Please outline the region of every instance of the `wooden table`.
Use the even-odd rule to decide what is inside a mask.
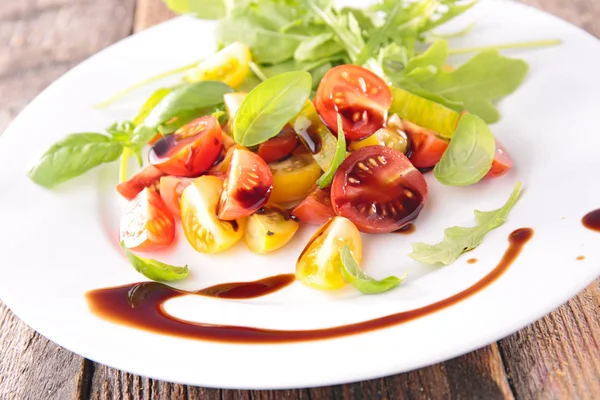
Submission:
[[[354,384],[305,390],[273,391],[245,391],[206,389],[173,384],[136,376],[92,362],[57,346],[29,328],[0,303],[0,399],[37,399],[108,398],[145,399],[167,398],[178,399],[283,399],[300,398],[304,399],[447,398],[591,399],[600,397],[600,289],[597,281],[568,303],[538,322],[507,338],[482,349],[452,360],[408,373]],[[131,34],[172,17],[159,0],[0,0],[0,133],[23,107],[50,83],[76,64],[107,46]],[[600,0],[522,0],[527,3],[560,16],[600,37]]]

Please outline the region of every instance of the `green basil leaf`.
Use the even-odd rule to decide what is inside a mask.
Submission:
[[[491,168],[495,153],[495,138],[483,119],[471,114],[465,114],[461,118],[448,147],[434,169],[434,175],[441,184],[452,186],[465,186],[473,184],[481,180]]]
[[[330,33],[324,33],[312,37],[300,43],[300,44],[296,49],[294,53],[294,59],[298,61],[311,61],[326,58],[341,52],[343,48],[340,44],[333,39],[333,35]]]
[[[361,292],[365,294],[376,294],[388,291],[396,287],[406,278],[407,274],[401,277],[390,276],[381,280],[376,280],[364,272],[357,264],[348,246],[344,246],[341,251],[341,271],[345,280]]]
[[[312,85],[312,78],[308,72],[298,71],[284,73],[268,79],[260,84],[247,95],[241,105],[235,117],[233,130],[234,138],[238,144],[248,147],[257,145],[277,135],[288,122],[301,111],[311,93]]]
[[[466,110],[482,118],[487,123],[497,122],[500,118],[500,113],[492,103],[512,93],[520,86],[528,72],[529,66],[525,61],[501,56],[497,50],[489,50],[476,55],[467,62],[452,72],[441,71],[432,79],[421,83],[422,88],[453,101],[462,102]]]
[[[126,256],[135,269],[149,279],[156,281],[172,281],[184,279],[189,275],[188,266],[180,267],[169,265],[153,259],[143,258],[136,255],[128,249],[125,246],[123,242],[121,242],[121,246],[124,251]]]
[[[137,115],[133,120],[133,122],[136,126],[142,124],[151,112],[168,94],[172,92],[172,89],[166,88],[160,88],[153,93],[146,101],[142,106],[139,111]]]
[[[336,151],[332,161],[328,169],[317,181],[318,186],[322,189],[330,185],[332,181],[337,170],[342,163],[346,157],[346,143],[342,120],[340,114],[337,114],[338,130],[338,137]]]
[[[521,188],[521,182],[518,182],[509,199],[502,207],[496,210],[484,212],[475,210],[476,226],[470,228],[460,227],[455,227],[449,228],[444,231],[444,240],[438,244],[432,245],[421,243],[412,243],[413,251],[409,256],[418,261],[428,264],[439,264],[448,265],[452,263],[462,254],[475,248],[480,244],[487,233],[505,223],[508,215],[518,200]]]
[[[194,83],[182,85],[168,94],[157,104],[143,121],[143,125],[151,127],[157,127],[167,121],[180,115],[189,113],[195,110],[199,110],[216,106],[222,103],[224,94],[233,92],[233,89],[221,82],[215,81],[203,81]]]
[[[51,188],[68,180],[76,177],[99,165],[117,160],[123,151],[123,147],[121,143],[113,141],[108,136],[97,133],[76,133],[68,136],[53,145],[44,153],[39,161],[29,172],[29,177],[36,183],[47,188]]]
[[[113,141],[117,141],[122,143],[126,145],[129,141],[132,136],[135,126],[133,122],[129,121],[123,121],[119,122],[116,122],[109,126],[106,130],[112,137]]]
[[[214,20],[225,17],[226,11],[225,0],[164,0],[165,4],[174,12],[181,14],[192,14],[198,18],[210,20]]]

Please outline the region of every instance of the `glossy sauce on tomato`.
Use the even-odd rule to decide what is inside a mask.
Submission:
[[[332,184],[331,201],[335,213],[350,219],[362,232],[371,233],[384,233],[396,231],[407,225],[416,218],[426,203],[428,194],[427,185],[422,175],[410,162],[402,152],[382,146],[369,146],[352,153],[342,164],[336,173]]]
[[[533,236],[533,230],[529,228],[521,228],[511,233],[508,238],[509,245],[502,258],[493,270],[473,285],[464,290],[444,299],[422,307],[352,324],[312,330],[281,330],[205,323],[189,322],[174,317],[166,313],[163,304],[169,300],[189,293],[181,291],[157,282],[148,282],[95,290],[88,292],[86,298],[91,311],[97,316],[108,321],[162,334],[193,339],[229,343],[288,343],[331,339],[369,332],[402,324],[434,313],[454,305],[480,292],[492,284],[507,271]],[[280,275],[269,279],[275,280],[275,285],[263,284],[266,280],[246,283],[223,284],[216,287],[205,289],[198,294],[208,295],[222,298],[239,299],[256,297],[270,293],[288,285],[293,281],[293,275]]]

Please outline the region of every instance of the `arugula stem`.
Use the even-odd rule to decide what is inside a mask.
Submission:
[[[355,63],[358,65],[363,65],[372,55],[375,49],[379,47],[386,38],[388,32],[391,28],[399,11],[403,8],[403,1],[398,1],[392,10],[387,14],[385,22],[382,26],[375,31],[366,44],[362,49],[358,55]]]
[[[478,47],[458,49],[453,49],[449,50],[449,54],[452,55],[465,54],[490,50],[522,49],[539,47],[556,46],[562,44],[562,41],[557,39],[550,40],[546,40],[516,43],[497,45]]]
[[[127,172],[129,159],[132,154],[132,150],[128,147],[124,147],[120,160],[119,179],[119,183],[122,183],[128,180],[128,174]]]
[[[252,61],[250,61],[249,64],[249,66],[252,72],[262,81],[266,81],[268,78],[260,68],[257,64]]]
[[[201,61],[195,61],[194,63],[179,67],[154,76],[133,85],[114,95],[108,99],[102,102],[95,105],[94,107],[98,108],[102,108],[107,106],[111,104],[120,99],[126,95],[140,88],[149,84],[173,75],[179,74],[195,67]]]

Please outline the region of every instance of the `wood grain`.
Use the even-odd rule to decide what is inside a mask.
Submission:
[[[446,362],[404,374],[352,384],[310,389],[282,391],[245,391],[209,389],[173,384],[136,376],[85,360],[53,344],[24,325],[4,305],[0,306],[0,399],[68,399],[72,398],[117,399],[394,399],[402,398],[413,399],[509,399],[598,398],[600,387],[600,287],[597,281],[576,298],[533,325],[493,345]],[[19,110],[53,80],[81,60],[122,37],[173,17],[160,0],[118,0],[90,1],[60,0],[1,0],[0,17],[0,133]],[[523,2],[547,10],[580,26],[600,37],[600,2],[596,0],[523,0]]]

